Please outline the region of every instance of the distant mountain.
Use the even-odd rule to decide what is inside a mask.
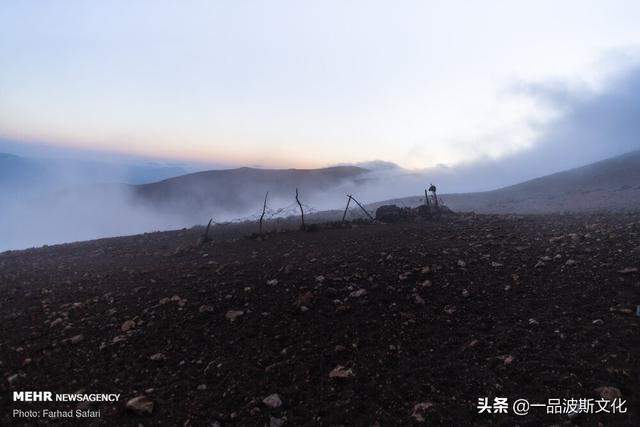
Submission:
[[[152,163],[137,163],[133,164],[113,163],[73,159],[56,159],[23,157],[5,153],[0,153],[0,190],[7,191],[13,190],[18,191],[33,189],[62,188],[70,186],[85,185],[97,183],[118,183],[139,184],[157,181],[166,178],[183,174],[187,172],[184,168],[177,166],[169,166]]]
[[[573,169],[541,177],[510,186],[491,191],[471,193],[445,194],[440,197],[451,209],[459,211],[474,211],[480,213],[541,213],[564,212],[580,212],[604,210],[611,211],[619,211],[640,210],[640,150]],[[423,197],[419,196],[395,200],[399,204],[414,205],[423,203]],[[375,204],[380,205],[390,201]]]
[[[254,212],[260,210],[266,193],[268,190],[270,206],[294,203],[294,189],[298,188],[303,202],[318,201],[323,192],[334,189],[345,182],[351,183],[366,179],[367,169],[353,166],[337,166],[320,169],[297,169],[275,170],[250,168],[246,167],[226,170],[213,170],[180,176],[149,184],[135,186],[133,190],[135,200],[162,212],[181,215],[224,214]],[[202,220],[201,216],[193,219]]]

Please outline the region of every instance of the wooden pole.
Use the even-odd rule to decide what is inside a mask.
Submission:
[[[199,241],[200,245],[204,245],[203,244],[208,242],[212,239],[209,238],[209,232],[210,226],[212,222],[212,218],[211,218],[208,223],[203,234],[200,238]]]
[[[296,192],[295,197],[296,201],[298,204],[301,212],[301,216],[302,228],[304,230],[306,229],[304,219],[304,213],[302,205],[299,199],[298,189],[296,187]]]
[[[267,190],[265,197],[263,206],[263,210],[259,221],[259,234],[262,234],[263,226],[263,219],[265,215],[266,210],[267,198],[269,193]]]
[[[374,219],[366,209],[352,196],[349,197],[363,210],[363,211],[369,218],[372,221],[374,221]]]
[[[343,214],[342,221],[343,222],[345,222],[346,215],[349,207],[350,201],[351,203],[351,196],[349,195],[347,195],[347,203]]]
[[[425,194],[425,204],[429,209],[430,212],[430,203],[427,189],[425,188],[424,192]]]

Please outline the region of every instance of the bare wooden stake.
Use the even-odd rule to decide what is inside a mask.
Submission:
[[[425,194],[425,204],[429,209],[430,212],[430,202],[427,189],[425,188],[424,192]]]
[[[262,234],[263,228],[263,219],[265,215],[266,210],[267,198],[269,193],[267,190],[265,197],[263,206],[263,210],[259,221],[259,234]]]
[[[296,187],[296,192],[295,197],[296,201],[298,204],[301,212],[301,216],[302,228],[304,231],[306,228],[304,218],[304,213],[302,205],[299,199],[298,189]]]
[[[202,245],[207,242],[211,241],[211,238],[209,236],[209,230],[212,222],[212,218],[211,218],[208,223],[203,234],[200,238],[199,240],[199,244]]]
[[[351,195],[347,195],[347,203],[343,214],[342,221],[343,222],[345,222],[346,215],[349,207],[349,205],[351,201]]]
[[[374,221],[374,219],[366,209],[352,196],[349,196],[363,211],[369,218],[372,221]]]

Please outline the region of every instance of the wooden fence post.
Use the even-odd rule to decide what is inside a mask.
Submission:
[[[263,228],[263,219],[265,215],[266,210],[267,198],[269,193],[267,190],[265,197],[263,206],[263,210],[259,221],[259,234],[262,234]]]
[[[302,205],[299,199],[298,189],[296,187],[296,192],[295,196],[296,202],[298,203],[301,213],[302,230],[306,230],[306,228],[304,218],[304,213]]]
[[[343,214],[342,221],[344,224],[346,216],[349,206],[349,205],[351,201],[351,195],[347,195],[347,203]]]

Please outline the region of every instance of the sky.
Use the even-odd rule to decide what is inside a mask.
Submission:
[[[377,160],[391,161],[410,169],[508,158],[546,147],[550,141],[575,136],[566,123],[591,124],[567,111],[567,105],[589,106],[592,99],[609,99],[602,93],[620,86],[620,70],[629,70],[640,45],[640,3],[624,1],[328,1],[99,1],[3,1],[0,5],[0,137],[81,150],[93,150],[171,160],[268,167],[312,167]]]

